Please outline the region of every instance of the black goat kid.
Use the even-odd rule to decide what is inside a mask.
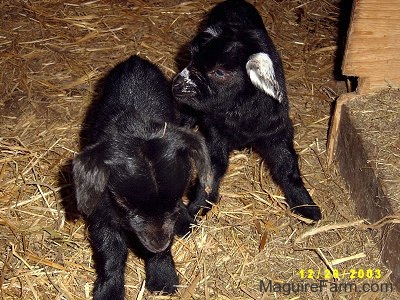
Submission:
[[[206,21],[204,30],[195,36],[191,44],[191,60],[186,68],[175,77],[173,84],[173,94],[187,114],[187,124],[192,125],[197,124],[205,137],[212,161],[214,180],[208,200],[215,203],[218,199],[218,188],[221,180],[227,169],[229,153],[233,150],[248,147],[255,149],[267,163],[274,179],[283,189],[287,202],[294,211],[310,219],[317,220],[321,219],[321,211],[312,200],[302,181],[298,165],[298,159],[293,146],[293,129],[288,112],[288,101],[282,64],[280,57],[266,30],[260,15],[252,5],[243,0],[229,0],[219,4],[211,10]],[[190,203],[189,210],[192,215],[196,215],[201,208],[204,213],[210,208],[201,189],[194,201]]]
[[[124,299],[124,272],[128,248],[132,248],[145,260],[146,287],[151,291],[175,292],[178,279],[170,249],[174,233],[187,231],[189,225],[193,220],[181,200],[192,174],[196,168],[199,182],[205,189],[210,186],[211,178],[210,162],[205,144],[201,137],[190,130],[178,127],[179,121],[169,84],[159,69],[151,63],[136,56],[132,57],[118,65],[105,77],[102,96],[93,105],[87,116],[82,135],[83,150],[73,160],[73,172],[78,209],[85,215],[97,274],[93,295],[93,299]]]

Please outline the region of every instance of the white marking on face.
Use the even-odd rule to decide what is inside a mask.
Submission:
[[[190,80],[189,76],[190,74],[189,70],[186,68],[184,69],[180,72],[180,75],[186,80]]]
[[[219,35],[219,33],[217,29],[218,28],[213,27],[215,26],[211,26],[207,28],[203,31],[210,34],[215,37]]]
[[[195,86],[195,83],[190,78],[190,71],[186,68],[184,69],[180,72],[180,76],[182,76],[186,85],[191,86]],[[184,92],[188,91],[188,88],[184,87],[183,90]]]
[[[273,65],[273,63],[268,54],[264,53],[257,53],[250,56],[248,61],[246,65],[246,69],[252,83],[258,88],[278,101],[281,102],[283,101],[283,94],[278,82],[277,82]]]

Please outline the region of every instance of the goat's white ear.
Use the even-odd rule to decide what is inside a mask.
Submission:
[[[275,99],[281,103],[283,100],[283,93],[276,79],[272,60],[271,59],[268,54],[260,52],[250,56],[246,65],[246,69],[252,83],[258,88]]]

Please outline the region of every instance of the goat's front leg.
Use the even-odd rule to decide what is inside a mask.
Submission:
[[[262,140],[257,143],[256,148],[266,162],[270,169],[271,174],[274,179],[281,187],[286,197],[286,201],[289,205],[291,209],[297,213],[313,220],[321,220],[321,213],[320,209],[313,201],[305,187],[301,177],[298,165],[298,158],[293,146],[293,144],[290,137],[282,138],[274,140],[276,141],[271,143],[271,140]]]
[[[198,183],[195,197],[190,203],[188,207],[190,214],[194,216],[199,213],[204,216],[211,208],[212,204],[216,203],[219,199],[219,189],[220,183],[222,179],[226,172],[228,166],[229,160],[229,155],[228,150],[226,144],[223,139],[217,136],[218,137],[213,137],[206,140],[211,162],[212,173],[213,179],[210,187],[207,188]]]
[[[94,259],[97,276],[94,287],[93,294],[93,299],[98,300],[104,300],[108,299],[119,300],[123,300],[125,295],[124,284],[124,272],[128,249],[124,238],[119,231],[111,221],[107,220],[103,216],[93,213],[90,217],[88,223],[88,229],[93,251],[93,259]]]
[[[170,294],[174,293],[179,282],[170,248],[169,246],[167,249],[162,252],[158,253],[152,253],[148,252],[144,258],[145,262],[146,282],[146,287],[149,291],[154,292],[162,292]]]
[[[174,230],[175,234],[179,236],[183,236],[190,232],[190,228],[191,226],[196,224],[196,222],[194,218],[189,212],[187,206],[180,202],[179,205],[180,206],[178,214],[179,214],[176,222]]]

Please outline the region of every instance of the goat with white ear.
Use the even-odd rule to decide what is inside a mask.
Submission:
[[[281,59],[265,28],[261,17],[255,8],[244,0],[229,0],[219,4],[210,11],[203,30],[191,42],[191,60],[186,68],[174,78],[173,91],[175,97],[181,105],[181,109],[187,114],[186,119],[189,126],[196,124],[205,137],[210,154],[213,167],[214,180],[209,201],[214,202],[218,201],[218,190],[220,181],[227,169],[229,154],[232,150],[250,146],[259,153],[266,162],[274,179],[282,188],[290,208],[297,213],[313,220],[321,220],[321,211],[311,198],[302,181],[298,165],[298,158],[293,146],[293,127],[289,117],[288,101],[283,68]],[[189,211],[195,216],[201,209],[204,214],[210,207],[202,193],[198,193],[195,200],[189,204]]]

